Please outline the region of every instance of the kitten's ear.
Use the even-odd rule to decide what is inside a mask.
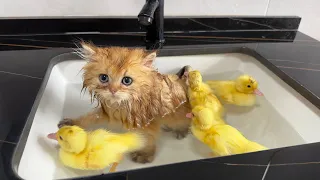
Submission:
[[[150,68],[152,67],[153,62],[155,59],[157,55],[157,53],[158,52],[154,51],[150,53],[145,56],[143,60],[143,65]]]
[[[96,48],[93,44],[82,42],[81,43],[82,49],[81,51],[83,52],[81,52],[84,57],[87,58],[91,57],[92,55],[96,53]]]

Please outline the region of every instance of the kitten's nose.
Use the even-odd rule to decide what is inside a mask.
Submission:
[[[114,95],[117,91],[115,88],[111,87],[109,89],[112,94]]]

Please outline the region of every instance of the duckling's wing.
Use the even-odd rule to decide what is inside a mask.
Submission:
[[[220,156],[232,155],[232,151],[230,150],[228,145],[224,138],[220,136],[221,135],[214,133],[216,134],[210,134],[205,137],[204,143],[208,145],[212,150],[213,151]]]
[[[91,143],[88,144],[88,147],[90,155],[90,160],[89,162],[93,165],[107,166],[111,164],[111,163],[118,162],[118,160],[121,155],[125,150],[126,152],[126,148],[122,146],[114,140],[113,141],[114,134],[104,130],[103,131],[99,131],[93,134],[91,138]]]
[[[114,133],[109,132],[103,129],[99,129],[90,133],[88,140],[88,148],[92,150],[93,151],[108,151],[110,150],[116,152],[122,152],[126,150],[126,148],[122,146],[118,139],[118,135]]]
[[[234,102],[233,95],[231,94],[226,94],[222,95],[219,97],[227,103],[233,104]]]
[[[248,143],[248,141],[242,134],[242,133],[235,128],[229,125],[223,125],[225,126],[220,126],[219,131],[225,139],[228,146],[232,151],[233,154],[243,153]]]

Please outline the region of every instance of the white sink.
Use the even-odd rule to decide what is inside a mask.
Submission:
[[[224,80],[236,78],[239,74],[248,73],[258,80],[260,90],[264,93],[264,97],[258,97],[258,106],[252,109],[238,107],[226,106],[227,110],[226,121],[238,129],[248,138],[258,142],[270,148],[276,148],[316,142],[320,142],[320,110],[313,105],[253,57],[238,53],[229,53],[227,54],[214,54],[158,57],[154,65],[163,73],[177,73],[179,69],[186,65],[190,65],[194,68],[201,71],[205,80],[214,79]],[[99,172],[91,172],[74,170],[62,166],[58,159],[57,143],[46,138],[46,134],[57,131],[57,123],[64,117],[76,117],[90,110],[95,104],[91,105],[88,94],[80,95],[82,84],[82,74],[81,69],[85,62],[73,56],[66,61],[63,55],[56,58],[53,62],[59,62],[50,66],[43,85],[23,133],[27,133],[21,139],[15,153],[17,158],[16,171],[21,178],[35,180],[60,179],[99,174]],[[164,133],[159,142],[159,148],[154,162],[149,164],[135,164],[127,157],[118,167],[117,171],[123,171],[180,162],[206,158],[210,150],[196,140],[190,135],[182,140],[176,140],[171,133]]]

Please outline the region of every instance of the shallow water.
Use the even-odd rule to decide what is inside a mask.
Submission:
[[[238,107],[230,105],[226,105],[226,121],[233,126],[240,130],[248,139],[256,141],[270,148],[274,148],[320,141],[314,133],[320,125],[316,110],[302,97],[284,82],[269,71],[254,58],[240,54],[221,54],[217,55],[186,56],[170,57],[159,57],[155,64],[161,73],[176,73],[183,65],[190,64],[194,68],[200,70],[203,74],[205,80],[228,80],[234,79],[245,70],[262,82],[261,89],[270,100],[258,96],[257,104],[254,108]],[[90,104],[90,97],[87,95],[80,94],[82,80],[80,70],[85,62],[81,61],[71,61],[69,62],[59,63],[53,70],[34,118],[26,145],[19,165],[18,172],[24,179],[61,179],[99,174],[102,172],[90,171],[80,171],[65,167],[61,163],[57,155],[57,143],[49,140],[45,138],[48,133],[53,132],[57,130],[57,124],[63,117],[75,118],[91,110],[96,104]],[[156,166],[175,163],[207,158],[210,149],[201,143],[191,135],[182,140],[178,140],[170,133],[163,133],[157,144],[158,146],[156,156],[154,162],[147,164],[139,164],[132,162],[128,155],[118,166],[117,171],[123,171]],[[33,166],[29,166],[29,161],[34,161]],[[118,127],[109,129],[117,132]],[[299,112],[293,110],[299,107]],[[43,170],[39,172],[39,167]]]

